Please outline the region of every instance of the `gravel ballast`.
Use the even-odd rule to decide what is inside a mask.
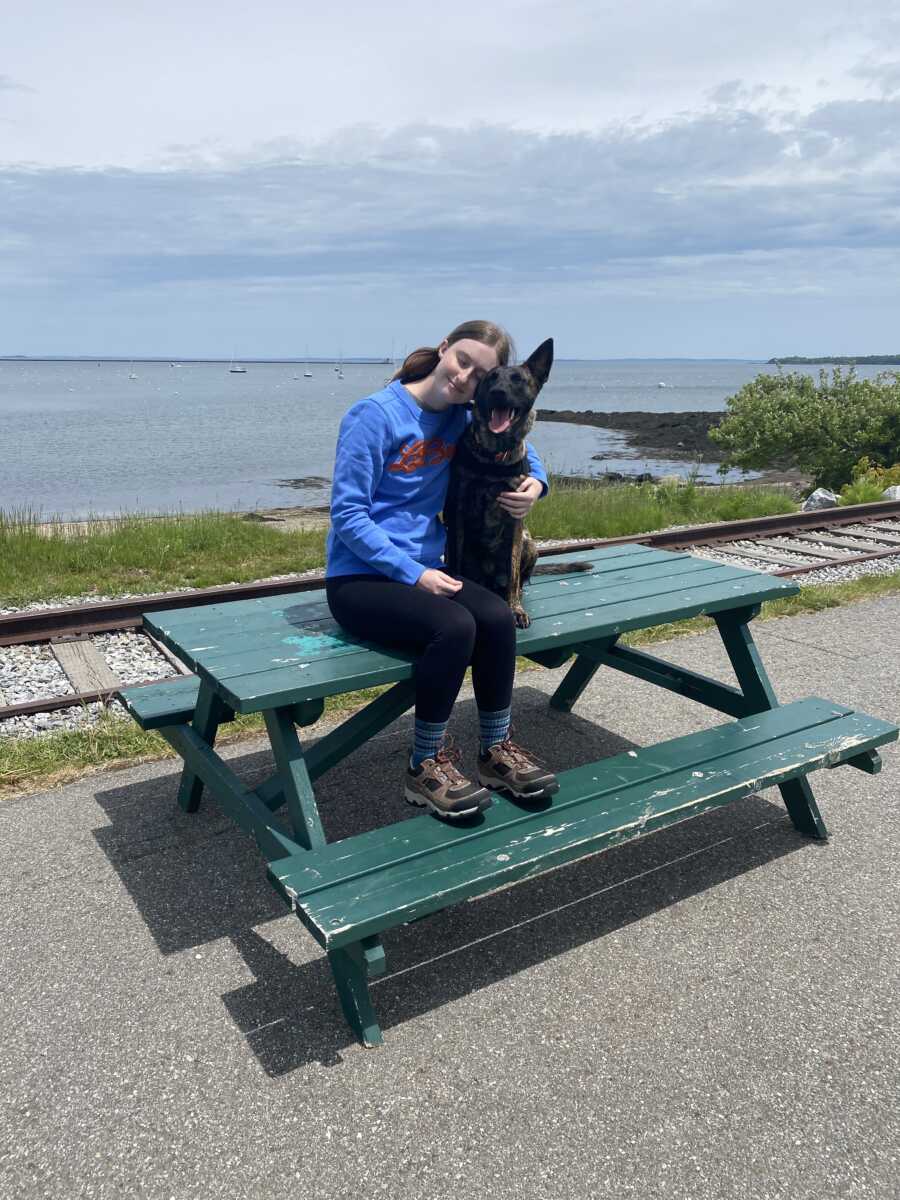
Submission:
[[[0,707],[71,694],[74,690],[48,645],[0,647]],[[109,667],[125,686],[174,676],[178,673],[172,665],[142,633],[131,631],[95,635],[93,641]],[[74,705],[48,713],[8,718],[0,722],[0,738],[32,738],[64,730],[77,730],[96,724],[104,710],[104,704]],[[795,578],[801,586],[844,583],[866,576],[888,576],[900,569],[900,550],[897,555],[846,566],[828,566]],[[138,594],[128,593],[118,596],[67,597],[15,607],[0,608],[1,615],[117,600],[138,598]],[[762,562],[714,547],[691,547],[691,553],[697,556],[764,573],[773,568]],[[107,711],[115,718],[131,720],[118,702],[111,702]],[[799,565],[815,560],[815,544],[809,543],[809,553],[793,555]],[[569,539],[565,542],[546,540],[538,544],[545,549],[579,540],[589,544],[592,539]],[[884,527],[894,526],[900,532],[900,521],[881,522]],[[734,543],[750,550],[759,543]],[[297,579],[318,573],[311,570]]]

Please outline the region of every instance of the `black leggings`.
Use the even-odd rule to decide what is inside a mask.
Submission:
[[[327,601],[333,617],[349,632],[368,641],[420,654],[415,667],[416,695],[415,716],[431,723],[447,722],[463,680],[466,668],[471,664],[476,701],[480,710],[493,713],[510,707],[515,666],[516,625],[509,607],[502,599],[474,582],[463,579],[463,587],[452,597],[440,597],[414,586],[373,575],[334,576],[326,580]]]

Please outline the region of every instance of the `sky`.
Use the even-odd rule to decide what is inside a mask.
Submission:
[[[553,335],[558,357],[768,357],[781,355],[900,353],[900,12],[893,0],[739,0],[619,0],[520,0],[311,4],[307,0],[191,1],[34,0],[6,8],[0,54],[0,353],[186,357],[387,356],[437,341],[460,321],[482,316],[507,326],[523,354]]]

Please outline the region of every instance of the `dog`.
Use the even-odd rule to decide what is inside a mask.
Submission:
[[[531,621],[522,603],[522,589],[532,575],[591,570],[592,564],[585,562],[536,566],[537,550],[522,521],[512,517],[498,502],[499,493],[517,490],[529,472],[524,439],[534,423],[533,403],[549,375],[553,359],[553,339],[546,339],[522,365],[493,368],[479,383],[472,402],[473,417],[459,443],[452,463],[443,519],[447,534],[446,563],[449,571],[478,583],[502,597],[509,604],[519,628],[527,628]]]

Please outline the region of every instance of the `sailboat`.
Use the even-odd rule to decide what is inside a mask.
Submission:
[[[305,356],[305,369],[303,374],[305,378],[312,378],[312,373],[309,367],[309,362],[308,347],[307,345]]]
[[[137,374],[134,371],[134,362],[131,360],[130,367],[129,379],[134,380],[138,378]]]
[[[229,373],[247,373],[246,368],[235,361],[234,356],[232,356],[231,362],[229,368]]]

